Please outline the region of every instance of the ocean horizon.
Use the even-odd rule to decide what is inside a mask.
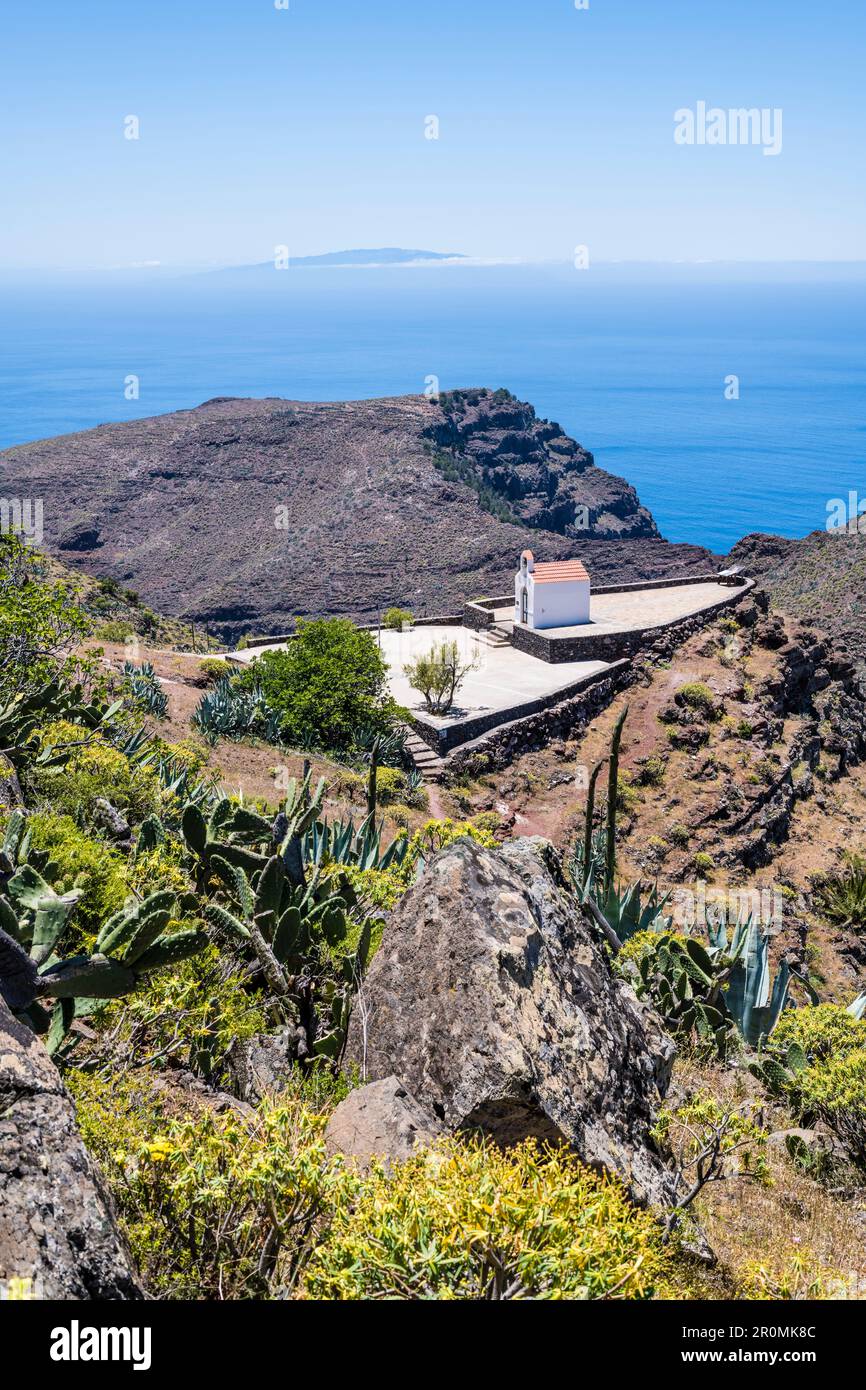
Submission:
[[[608,267],[599,273],[558,266],[442,266],[406,269],[296,268],[270,275],[95,276],[86,282],[5,281],[0,297],[0,447],[199,405],[216,396],[278,396],[301,400],[360,399],[475,386],[506,387],[593,452],[598,465],[631,482],[668,539],[703,544],[723,554],[744,534],[759,531],[798,537],[825,526],[832,498],[866,494],[863,452],[866,423],[866,282],[857,272],[801,277],[757,269],[747,278],[693,267],[654,276]],[[137,379],[138,398],[128,399],[132,378]]]

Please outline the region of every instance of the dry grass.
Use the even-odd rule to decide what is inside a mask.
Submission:
[[[739,1179],[711,1184],[696,1205],[695,1213],[719,1262],[717,1269],[696,1274],[697,1296],[747,1298],[762,1297],[830,1297],[866,1300],[866,1184],[857,1195],[836,1196],[792,1166],[783,1144],[769,1144],[767,1150],[771,1181],[767,1187]],[[675,1067],[675,1085],[689,1091],[706,1089],[721,1100],[764,1099],[760,1088],[747,1073],[681,1061]],[[796,1122],[783,1107],[765,1105],[765,1125],[771,1132],[795,1126]]]

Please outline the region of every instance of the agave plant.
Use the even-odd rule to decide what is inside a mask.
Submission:
[[[315,820],[303,837],[303,862],[315,865],[330,863],[350,865],[362,869],[386,870],[404,862],[409,846],[408,836],[398,835],[383,852],[381,845],[383,827],[381,823],[377,826],[373,817],[368,815],[356,829],[353,820]]]
[[[127,660],[123,668],[124,684],[133,705],[159,718],[163,718],[167,712],[168,696],[161,684],[152,663],[145,662],[138,666]]]
[[[815,896],[818,909],[829,920],[843,927],[866,927],[866,857],[855,853],[847,853],[844,858],[844,866],[840,872],[826,877],[817,887]]]
[[[600,906],[605,918],[622,944],[639,932],[668,933],[672,925],[672,918],[665,915],[664,910],[671,895],[667,893],[660,899],[656,885],[651,886],[643,899],[645,887],[641,879],[622,890],[613,883]]]
[[[135,766],[152,770],[165,789],[181,804],[192,803],[199,806],[208,806],[218,798],[218,783],[212,773],[196,779],[185,763],[165,751],[165,746],[142,726],[131,733],[124,733],[113,740],[115,747]]]
[[[851,1005],[848,1006],[846,1011],[853,1017],[858,1020],[866,1019],[866,992],[863,992],[855,998]]]
[[[241,686],[228,675],[219,680],[213,688],[204,694],[192,717],[192,722],[212,746],[220,737],[235,740],[251,737],[260,738],[269,743],[278,743],[280,733],[280,719],[268,705],[260,687],[256,686],[249,689]]]
[[[744,1041],[751,1047],[757,1047],[762,1039],[771,1033],[788,1001],[791,972],[787,959],[783,959],[776,975],[772,980],[769,962],[769,936],[751,920],[736,928],[730,954],[730,962],[725,1003]]]

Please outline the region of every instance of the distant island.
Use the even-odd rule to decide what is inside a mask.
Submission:
[[[361,248],[337,251],[318,255],[290,258],[291,266],[316,267],[373,267],[459,260],[466,259],[464,253],[443,253],[426,250],[399,248],[383,248],[365,249]],[[219,270],[205,273],[212,274],[269,271],[274,268],[273,260],[246,265],[224,267]]]

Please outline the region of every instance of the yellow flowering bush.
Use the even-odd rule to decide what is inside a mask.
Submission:
[[[210,945],[196,956],[178,964],[174,969],[154,972],[137,992],[103,1004],[99,1011],[100,1032],[92,1051],[94,1061],[121,1072],[130,1057],[157,1068],[178,1064],[192,1068],[214,1082],[221,1079],[229,1047],[267,1029],[262,992],[248,990],[240,973],[221,957],[216,945]],[[186,922],[178,922],[178,929],[191,925]]]
[[[866,1048],[866,1020],[855,1019],[843,1006],[831,1004],[820,1004],[815,1006],[784,1010],[778,1023],[765,1044],[766,1049],[783,1060],[792,1045],[798,1045],[810,1063],[844,1055],[854,1050]]]
[[[120,853],[84,832],[71,816],[51,811],[35,813],[28,821],[33,847],[49,854],[51,885],[59,894],[79,889],[82,894],[77,907],[74,923],[85,934],[95,934],[102,921],[121,908],[130,891],[126,878],[126,861]]]
[[[105,798],[123,814],[135,821],[160,811],[167,795],[154,772],[148,767],[134,766],[121,752],[110,745],[101,735],[92,733],[69,721],[57,721],[38,732],[42,748],[54,746],[72,750],[68,761],[61,767],[31,767],[29,776],[39,796],[50,802],[55,811],[72,815],[79,820],[91,816],[96,798]]]
[[[668,1293],[677,1268],[653,1216],[630,1205],[620,1185],[586,1170],[570,1152],[527,1141],[507,1153],[479,1139],[453,1138],[389,1168],[377,1163],[366,1173],[325,1151],[323,1112],[339,1098],[339,1087],[298,1079],[291,1092],[250,1112],[201,1110],[198,1114],[172,1119],[166,1092],[155,1093],[145,1072],[110,1079],[75,1071],[69,1076],[83,1137],[109,1179],[126,1233],[150,1293],[179,1298],[300,1297],[307,1299],[487,1299],[492,1297],[547,1299],[643,1299]]]
[[[149,1291],[178,1299],[226,1299],[283,1295],[291,1289],[311,1244],[317,1220],[330,1204],[343,1179],[339,1166],[327,1159],[322,1134],[325,1121],[292,1097],[284,1103],[265,1103],[249,1114],[204,1108],[197,1114],[173,1120],[144,1077],[107,1080],[80,1072],[69,1077],[83,1137],[100,1162],[110,1182],[127,1237]]]
[[[302,1296],[320,1299],[593,1299],[610,1295],[622,1299],[646,1299],[659,1291],[671,1271],[658,1226],[651,1216],[630,1206],[619,1184],[588,1171],[565,1149],[549,1149],[529,1140],[506,1153],[483,1140],[454,1138],[388,1169],[378,1163],[365,1175],[347,1174],[324,1236],[313,1250],[302,1277]]]
[[[797,1075],[797,1088],[802,1108],[807,1112],[816,1113],[837,1133],[857,1163],[866,1164],[866,1048],[832,1057],[824,1062],[816,1063]]]

